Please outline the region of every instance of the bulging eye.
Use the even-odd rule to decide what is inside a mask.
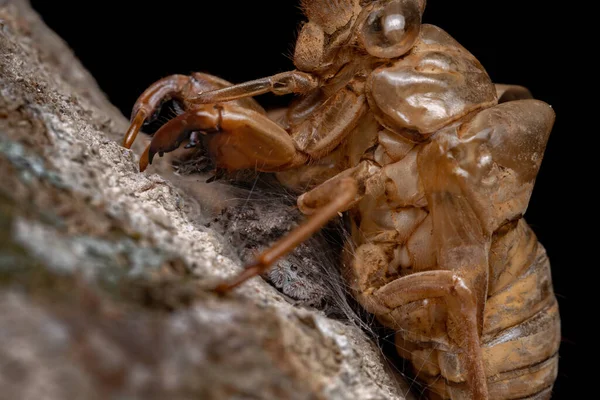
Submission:
[[[418,0],[387,0],[376,2],[359,29],[359,37],[366,51],[373,56],[381,58],[391,58],[398,57],[408,52],[415,42],[419,34],[421,22],[421,12]]]

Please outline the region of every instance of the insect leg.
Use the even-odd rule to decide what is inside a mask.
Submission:
[[[157,81],[147,88],[138,98],[134,105],[132,113],[131,124],[125,135],[123,142],[123,146],[127,148],[131,147],[144,123],[147,119],[151,118],[156,111],[164,101],[173,98],[181,97],[181,93],[190,81],[190,77],[182,75],[171,75]]]
[[[317,87],[319,81],[312,75],[307,73],[294,70],[277,74],[272,76],[258,79],[220,89],[203,92],[186,99],[191,103],[198,104],[205,104],[222,102],[264,94],[270,92],[279,95],[295,93],[305,93]]]
[[[292,140],[284,129],[271,120],[265,115],[243,106],[234,104],[223,104],[222,106],[210,105],[201,105],[170,120],[155,133],[152,140],[140,158],[140,170],[144,171],[157,153],[160,157],[164,153],[174,151],[195,132],[210,136],[207,140],[207,146],[210,154],[215,158],[216,166],[230,171],[248,168],[252,168],[263,171],[271,169],[281,169],[305,161],[305,156],[297,151]]]
[[[463,354],[468,373],[467,380],[474,400],[488,400],[487,382],[484,368],[479,336],[477,316],[477,306],[474,294],[460,275],[454,271],[440,270],[416,273],[397,279],[374,291],[373,296],[377,301],[391,310],[415,301],[440,297],[444,298],[449,313],[459,330],[464,341]]]
[[[229,281],[218,285],[214,291],[222,294],[230,291],[251,278],[261,274],[267,270],[276,260],[285,255],[328,223],[333,218],[350,207],[355,200],[358,192],[358,185],[355,179],[348,177],[336,181],[336,185],[330,188],[328,202],[313,213],[304,223],[300,225],[259,255],[254,263],[246,267],[244,271]]]
[[[189,76],[181,75],[170,75],[155,82],[146,89],[138,98],[133,108],[130,126],[123,141],[123,147],[130,148],[143,125],[153,118],[163,103],[168,100],[173,99],[179,100],[184,112],[189,108],[189,104],[185,103],[187,98],[201,92],[207,92],[231,86],[231,83],[216,76],[204,73],[196,72]],[[247,98],[236,102],[234,104],[243,107],[261,114],[265,113],[264,109],[253,99]]]

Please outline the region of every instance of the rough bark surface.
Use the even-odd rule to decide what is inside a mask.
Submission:
[[[404,389],[385,365],[379,349],[355,326],[327,318],[322,311],[295,306],[264,280],[254,279],[225,298],[216,297],[204,288],[242,268],[221,234],[192,221],[180,190],[169,179],[168,163],[161,163],[148,173],[140,174],[137,167],[138,146],[129,152],[119,143],[128,121],[111,105],[62,40],[46,27],[25,1],[0,1],[0,398],[5,399],[262,399],[403,399]]]

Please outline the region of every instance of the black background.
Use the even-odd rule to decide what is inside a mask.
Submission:
[[[555,109],[557,117],[526,217],[548,252],[552,263],[555,290],[560,304],[563,336],[559,374],[553,399],[572,398],[579,362],[577,354],[581,349],[578,311],[582,306],[577,298],[581,276],[574,272],[586,267],[585,249],[580,239],[581,208],[588,204],[580,202],[582,185],[577,180],[580,173],[581,143],[575,140],[573,121],[580,118],[573,104],[578,98],[570,93],[573,75],[579,74],[569,53],[576,25],[570,9],[544,1],[430,0],[423,21],[441,26],[479,59],[495,82],[520,84],[528,87],[536,98],[546,101]],[[299,23],[303,18],[297,1],[190,1],[172,0],[151,5],[151,1],[92,1],[72,3],[43,0],[33,0],[32,4],[52,28],[67,41],[113,102],[127,117],[138,95],[152,82],[168,74],[201,71],[214,74],[233,82],[240,82],[292,69],[291,55]],[[267,105],[287,100],[267,95],[258,99]]]

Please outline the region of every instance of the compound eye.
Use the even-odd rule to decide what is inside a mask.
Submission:
[[[381,58],[393,58],[398,57],[408,52],[415,42],[419,34],[421,22],[421,12],[418,0],[390,0],[377,2],[364,21],[360,28],[359,37],[366,51],[373,56]]]

